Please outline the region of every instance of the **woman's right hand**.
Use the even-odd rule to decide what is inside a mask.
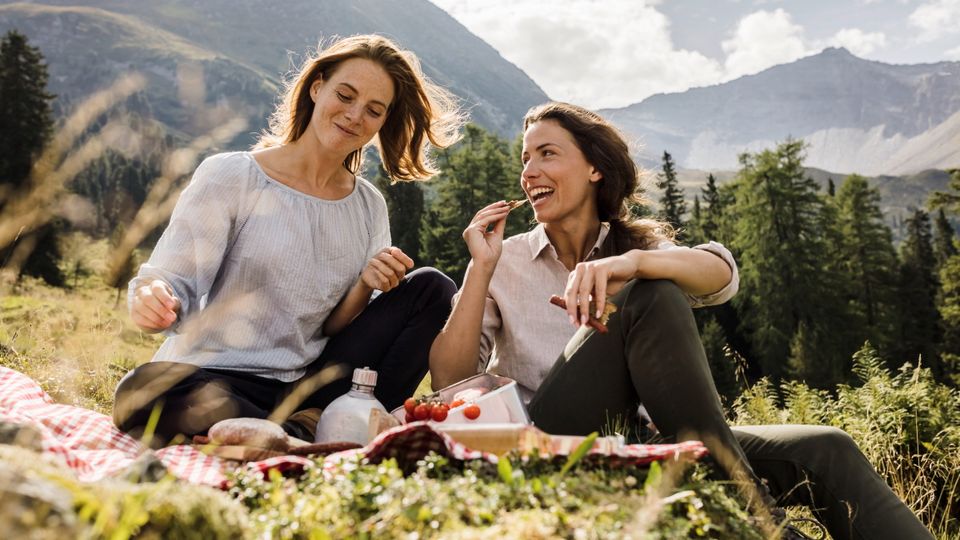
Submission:
[[[466,243],[472,259],[475,263],[487,265],[495,265],[498,261],[502,251],[502,245],[506,218],[512,208],[504,201],[499,201],[489,205],[478,211],[468,226],[464,231],[462,237]]]
[[[167,329],[176,321],[180,307],[180,302],[174,295],[172,290],[166,282],[158,279],[135,289],[133,300],[130,311],[133,322],[142,329],[149,332],[158,332]]]

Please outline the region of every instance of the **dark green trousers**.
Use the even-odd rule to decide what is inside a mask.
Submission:
[[[734,471],[759,485],[762,477],[778,505],[808,505],[835,539],[929,539],[933,536],[882,480],[845,431],[825,426],[787,425],[732,427],[728,426],[707,362],[691,310],[684,295],[674,283],[664,280],[634,281],[630,283],[611,300],[620,308],[611,318],[607,335],[583,328],[574,335],[529,404],[530,416],[538,427],[549,433],[582,435],[601,430],[616,417],[635,422],[638,404],[642,402],[657,428],[659,442],[701,439],[728,474]]]

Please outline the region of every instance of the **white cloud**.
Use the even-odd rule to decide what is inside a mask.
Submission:
[[[701,86],[718,82],[724,77],[720,63],[698,52],[675,48],[670,35],[670,22],[656,7],[658,2],[639,0],[575,0],[562,2],[504,0],[432,0],[532,77],[551,98],[569,101],[593,108],[616,107],[635,103],[654,93],[684,90],[692,86]]]
[[[960,32],[960,0],[933,0],[923,4],[913,11],[908,18],[910,24],[923,32],[916,38],[920,42],[927,42],[935,40],[945,35]]]
[[[944,56],[946,60],[956,61],[960,61],[960,46],[959,46],[944,52]]]
[[[752,8],[752,1],[728,0],[727,7],[744,13],[722,42],[723,59],[717,60],[697,51],[677,48],[671,35],[671,22],[661,10],[661,0],[570,0],[562,2],[547,0],[431,0],[500,52],[502,56],[526,72],[551,98],[577,103],[594,109],[623,106],[639,102],[652,94],[683,91],[692,87],[715,84],[753,73],[815,53],[827,46],[843,46],[859,57],[887,49],[888,42],[902,39],[892,30],[890,35],[856,28],[857,18],[832,36],[816,39],[806,37],[804,28],[793,20],[791,13],[781,8]],[[960,6],[960,0],[925,0],[928,6]],[[723,36],[724,30],[709,22],[701,31]],[[854,0],[859,3],[871,3],[878,0]],[[676,24],[692,24],[686,20],[678,20]],[[768,5],[776,2],[782,5],[782,0],[769,0]],[[904,8],[903,17],[911,8]]]
[[[727,78],[756,73],[774,65],[793,61],[810,53],[804,42],[802,27],[793,23],[789,14],[779,7],[774,11],[758,11],[741,18],[731,38],[722,42],[722,48],[727,55],[725,66]]]
[[[844,47],[854,54],[863,57],[868,55],[873,52],[886,46],[886,35],[881,32],[865,32],[857,28],[843,28],[828,40],[828,44],[833,46]]]

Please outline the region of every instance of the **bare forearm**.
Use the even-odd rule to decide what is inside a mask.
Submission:
[[[432,385],[435,390],[476,374],[479,355],[483,316],[487,291],[494,268],[476,266],[472,260],[466,272],[463,286],[446,324],[432,345],[429,360]]]
[[[720,257],[702,249],[664,249],[662,250],[634,250],[625,254],[637,264],[637,272],[635,277],[645,279],[668,279],[673,281],[686,293],[696,296],[712,294],[724,288],[732,278],[731,268]]]
[[[334,309],[323,324],[323,334],[327,336],[331,336],[338,333],[342,330],[360,314],[370,301],[373,289],[366,285],[362,280],[358,280]]]

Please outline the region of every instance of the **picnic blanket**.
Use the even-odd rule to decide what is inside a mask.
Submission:
[[[95,481],[114,476],[128,468],[147,450],[139,441],[117,429],[109,416],[83,408],[57,403],[33,380],[20,372],[0,366],[0,421],[33,427],[42,435],[42,453],[52,456],[74,472],[80,481]],[[321,462],[300,455],[285,455],[249,463],[244,466],[263,472],[273,469],[290,474],[317,465],[332,472],[346,460],[360,454],[375,463],[392,457],[402,464],[414,463],[432,451],[456,460],[483,459],[494,463],[498,459],[496,455],[470,449],[445,434],[433,429],[429,422],[415,422],[385,431],[363,448],[331,454]],[[159,449],[155,454],[171,474],[184,481],[221,488],[228,487],[227,474],[237,463],[206,454],[194,445],[179,445]],[[653,461],[686,457],[697,459],[707,452],[699,441],[688,441],[683,443],[664,445],[626,445],[615,450],[595,449],[586,457],[616,466],[635,466],[648,464]]]

